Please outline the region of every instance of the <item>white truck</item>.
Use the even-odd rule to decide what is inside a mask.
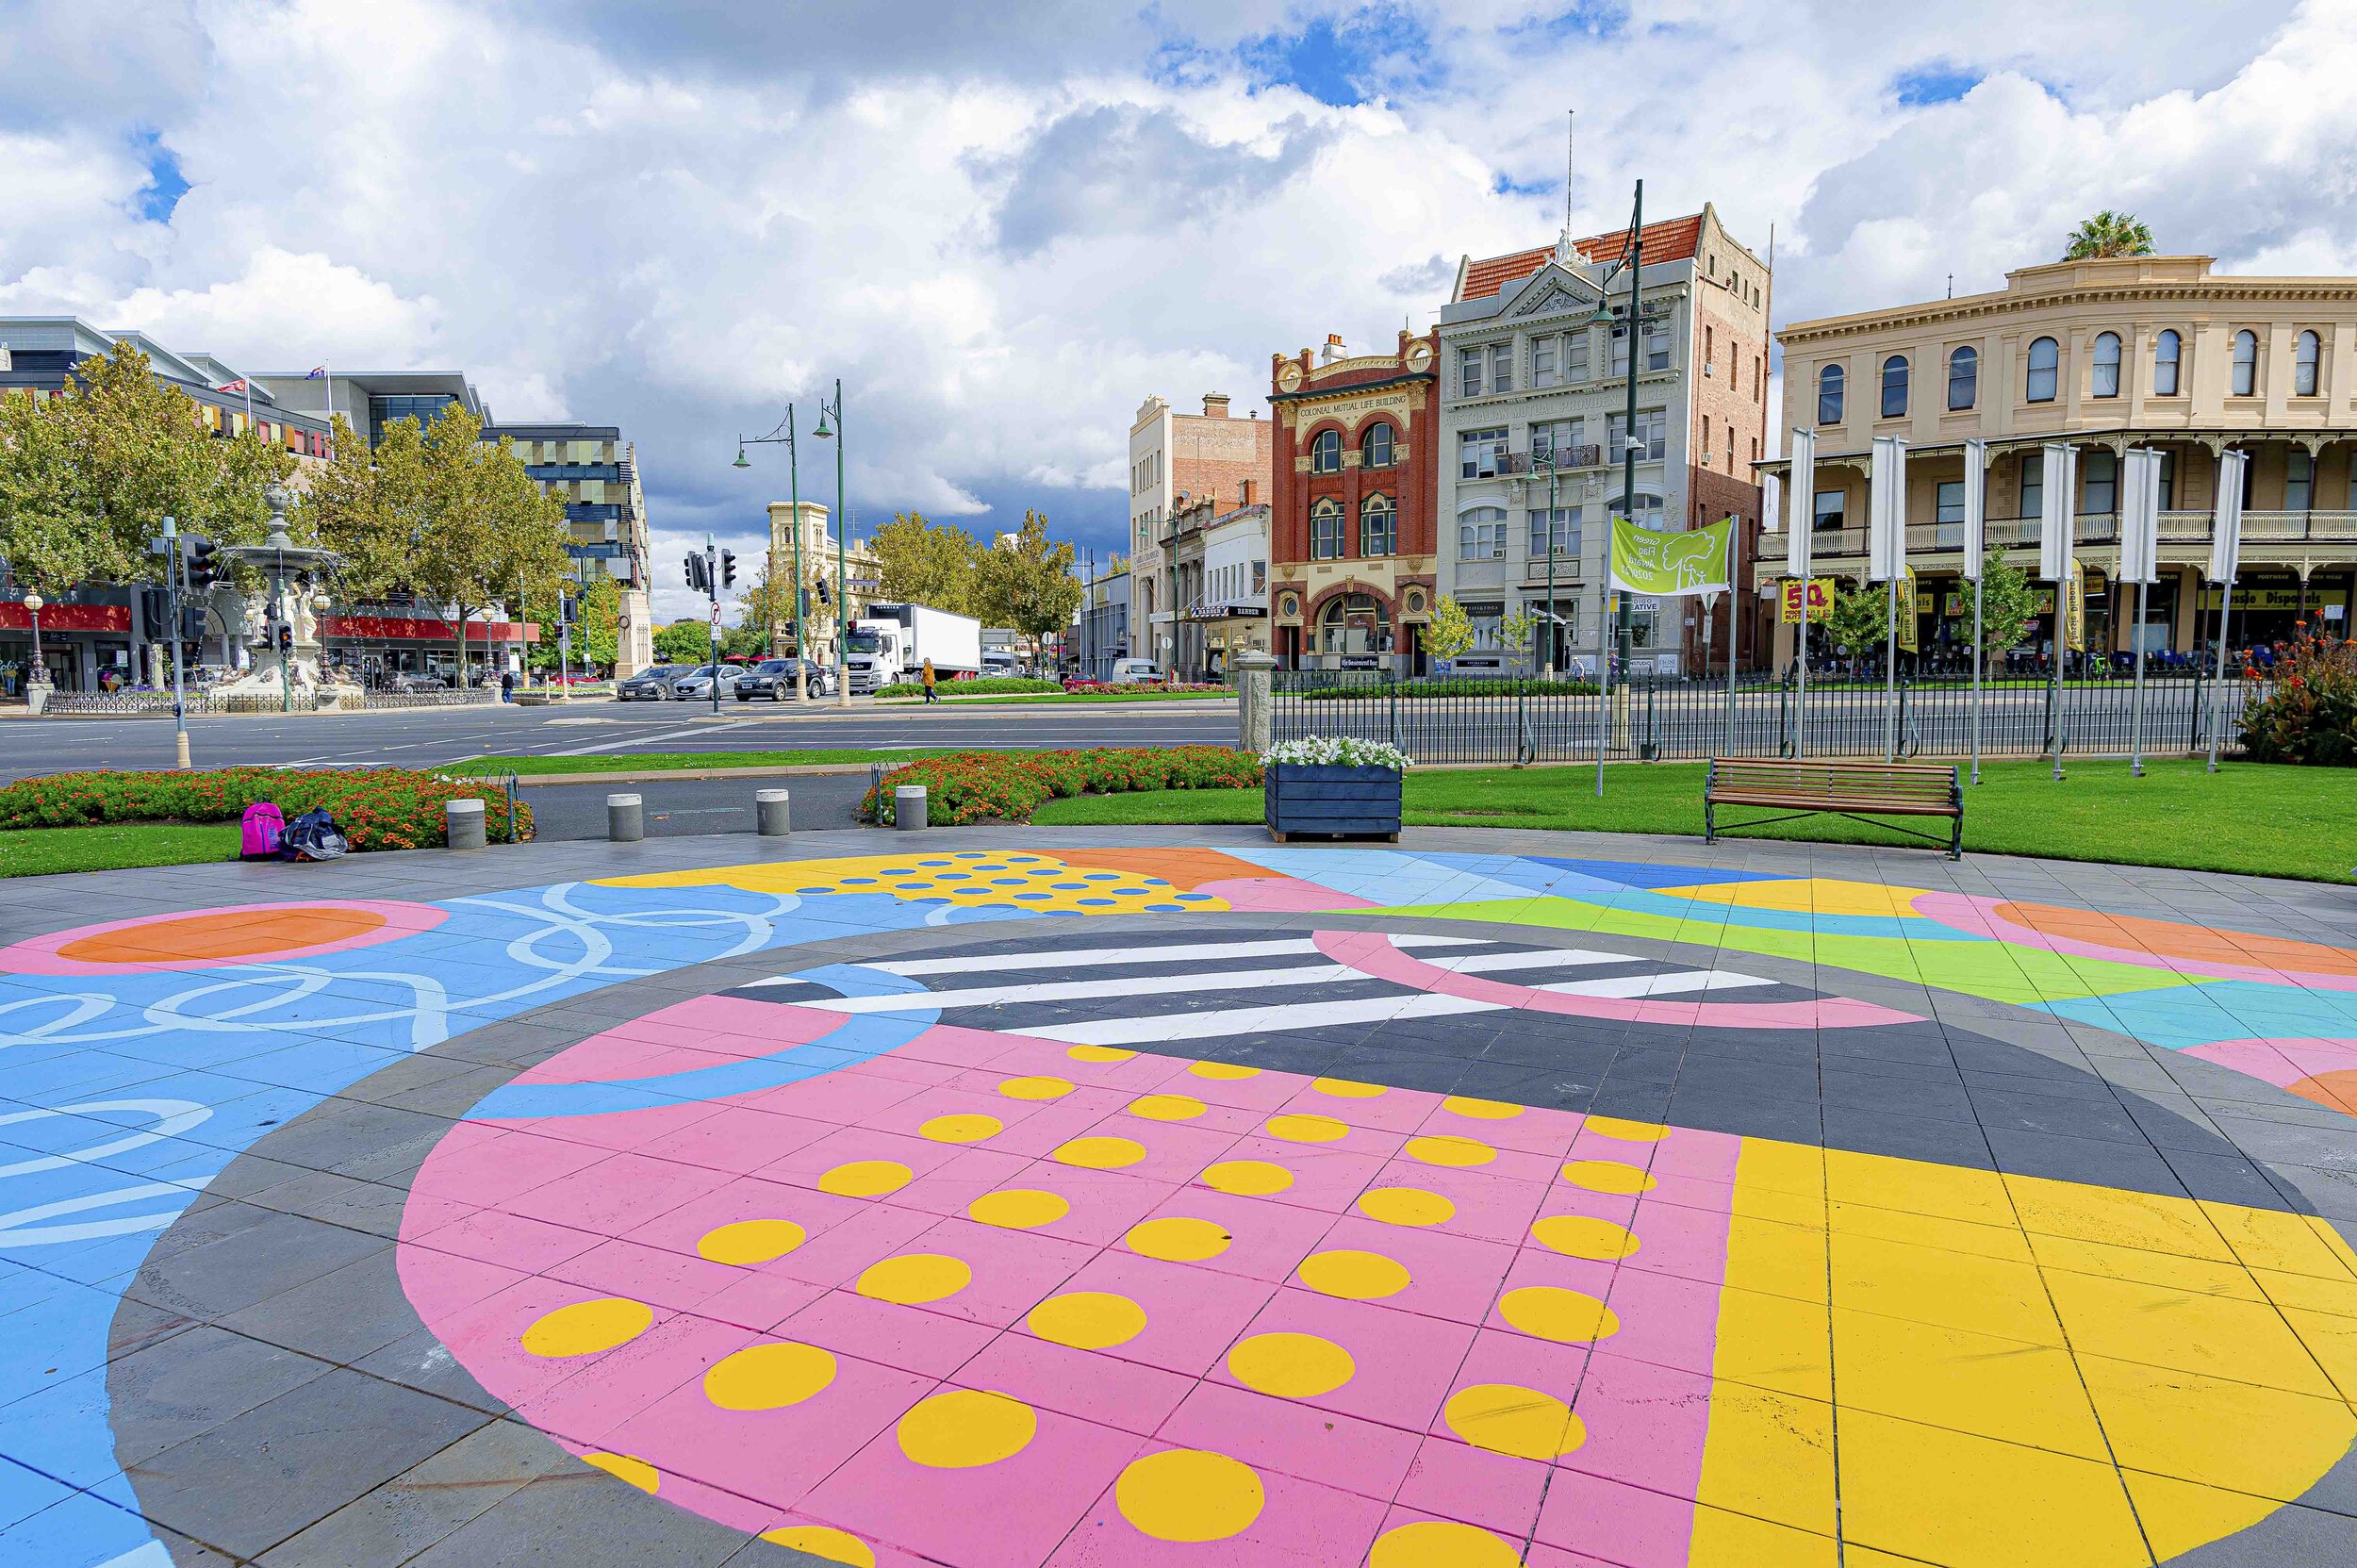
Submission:
[[[845,665],[849,692],[867,695],[894,683],[920,679],[923,666],[930,659],[940,683],[977,673],[982,668],[980,621],[921,604],[879,602],[869,604],[847,634]]]

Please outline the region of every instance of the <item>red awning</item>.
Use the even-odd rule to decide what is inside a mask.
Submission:
[[[437,619],[378,617],[327,616],[321,620],[321,638],[353,641],[430,641],[455,642],[457,631],[449,621]],[[469,643],[533,643],[538,641],[538,623],[469,621],[465,630]]]
[[[45,603],[40,617],[43,633],[84,631],[130,633],[132,615],[128,606],[85,605]],[[32,617],[21,602],[0,602],[0,629],[30,631]]]

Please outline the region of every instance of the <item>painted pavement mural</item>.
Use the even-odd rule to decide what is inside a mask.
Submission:
[[[2268,1539],[2292,1512],[2357,1542],[2357,1252],[2299,1197],[2209,1128],[2125,1103],[2013,1023],[2090,1026],[2237,1072],[2333,1113],[2357,1112],[2357,951],[2215,929],[1901,887],[1605,862],[1375,850],[933,851],[678,873],[428,902],[328,901],[86,925],[0,950],[0,1561],[171,1563],[141,1517],[171,1518],[147,1467],[118,1453],[107,1369],[150,1249],[223,1168],[334,1094],[478,1027],[586,992],[783,947],[899,933],[891,956],[777,966],[667,996],[486,1088],[422,1156],[398,1219],[398,1282],[418,1320],[485,1389],[572,1454],[676,1508],[839,1563],[1508,1565],[2148,1563]],[[1917,1116],[1958,1076],[2076,1105],[2069,1131]],[[1833,1075],[1888,1090],[1879,1104],[1820,1091]]]

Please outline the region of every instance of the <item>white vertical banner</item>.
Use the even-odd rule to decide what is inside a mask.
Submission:
[[[2147,584],[2158,582],[2157,540],[2161,454],[2152,449],[2133,449],[2124,455],[2120,478],[2120,552],[2118,576],[2121,581]]]
[[[1811,544],[1814,522],[1814,473],[1816,440],[1813,432],[1794,428],[1790,433],[1791,444],[1787,497],[1789,535],[1788,565],[1789,574],[1805,581],[1809,577],[1812,565]]]
[[[2075,493],[2077,464],[2075,448],[2055,442],[2043,447],[2043,480],[2040,545],[2040,578],[2060,584],[2071,575],[2074,553]]]
[[[1763,534],[1775,534],[1782,525],[1782,514],[1784,488],[1782,480],[1773,471],[1761,473],[1762,501],[1760,529]]]
[[[2208,576],[2213,585],[2232,583],[2238,571],[2245,472],[2250,455],[2242,450],[2228,450],[2219,454],[2214,518],[2213,541]]]
[[[1970,581],[1981,580],[1986,546],[1986,442],[1974,437],[1964,442],[1963,498],[1963,576]]]
[[[1903,437],[1879,436],[1873,439],[1871,472],[1868,539],[1869,581],[1886,582],[1904,578],[1906,552],[1906,446]]]

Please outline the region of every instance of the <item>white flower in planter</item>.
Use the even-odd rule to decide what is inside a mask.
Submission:
[[[1345,736],[1311,736],[1277,743],[1261,753],[1263,766],[1293,765],[1385,767],[1403,771],[1412,766],[1412,760],[1398,748],[1388,743]]]

